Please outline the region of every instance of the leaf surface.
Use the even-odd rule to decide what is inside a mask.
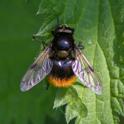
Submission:
[[[67,24],[75,29],[75,33],[74,37],[77,44],[80,40],[85,47],[85,51],[84,49],[85,54],[90,62],[94,67],[98,74],[102,82],[103,92],[101,96],[97,96],[92,92],[88,89],[81,86],[75,85],[71,87],[77,94],[74,99],[71,99],[73,93],[68,93],[69,88],[64,95],[60,95],[59,97],[58,92],[55,100],[54,107],[58,107],[66,104],[65,113],[67,124],[72,119],[76,117],[75,124],[83,124],[81,123],[90,124],[119,124],[119,117],[124,115],[123,96],[124,98],[124,84],[123,86],[124,80],[124,56],[123,52],[124,46],[124,37],[123,39],[124,33],[124,1],[110,0],[72,0],[65,0],[61,1],[53,0],[54,1],[48,0],[47,4],[46,0],[42,0],[39,8],[38,12],[45,21],[42,23],[46,22],[50,30],[53,27],[49,26],[52,21],[55,22],[54,27],[58,24],[56,19],[59,18],[59,24]],[[77,108],[76,104],[82,105],[86,107]],[[86,116],[81,116],[80,109],[82,108],[82,112]],[[72,101],[77,100],[77,103]],[[46,5],[49,3],[48,7]]]

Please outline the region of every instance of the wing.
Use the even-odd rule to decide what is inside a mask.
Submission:
[[[50,61],[49,56],[50,48],[47,48],[41,53],[40,54],[33,64],[32,64],[24,76],[21,82],[20,87],[21,91],[26,91],[30,89],[37,84],[47,76],[50,72],[52,68],[53,64],[51,60]]]
[[[89,88],[94,92],[97,94],[101,94],[102,89],[100,85],[100,80],[99,82],[98,76],[97,78],[93,68],[92,67],[89,63],[85,56],[84,55],[80,50],[81,49],[75,48],[76,60],[73,62],[72,67],[74,73],[80,80],[82,84]]]

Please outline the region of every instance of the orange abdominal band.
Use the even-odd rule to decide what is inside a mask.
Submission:
[[[56,77],[50,76],[48,78],[49,83],[50,83],[56,87],[68,87],[72,85],[76,80],[76,76],[73,76],[69,78],[65,78],[61,79]]]

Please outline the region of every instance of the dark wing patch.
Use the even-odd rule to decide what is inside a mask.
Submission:
[[[30,67],[24,76],[21,82],[20,87],[21,91],[26,91],[30,89],[37,84],[47,76],[50,72],[52,68],[53,64],[51,60],[50,61],[49,56],[50,48],[46,48],[38,57],[35,61]]]
[[[92,67],[89,63],[88,61],[82,52],[81,52],[77,47],[75,51],[76,53],[76,60],[73,62],[72,67],[73,71],[75,74],[80,80],[83,85],[89,88],[94,92],[97,94],[101,94],[102,89],[100,85],[100,81],[98,80],[98,76],[97,78],[93,68]]]

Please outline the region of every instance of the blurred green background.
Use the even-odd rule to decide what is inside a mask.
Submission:
[[[39,29],[41,20],[36,14],[40,1],[41,0],[10,0],[12,1],[6,0],[1,0],[0,3],[0,124],[49,124],[53,123],[54,124],[58,122],[58,120],[60,124],[60,119],[61,117],[64,122],[64,116],[65,115],[60,112],[60,117],[56,110],[52,110],[55,93],[53,88],[48,89],[47,91],[41,83],[32,90],[28,92],[24,93],[21,92],[19,87],[21,79],[28,67],[34,60],[35,57],[39,54],[40,50],[40,43],[36,42],[37,41],[32,41],[32,34],[36,33]],[[61,121],[63,123],[62,124],[66,123]]]

